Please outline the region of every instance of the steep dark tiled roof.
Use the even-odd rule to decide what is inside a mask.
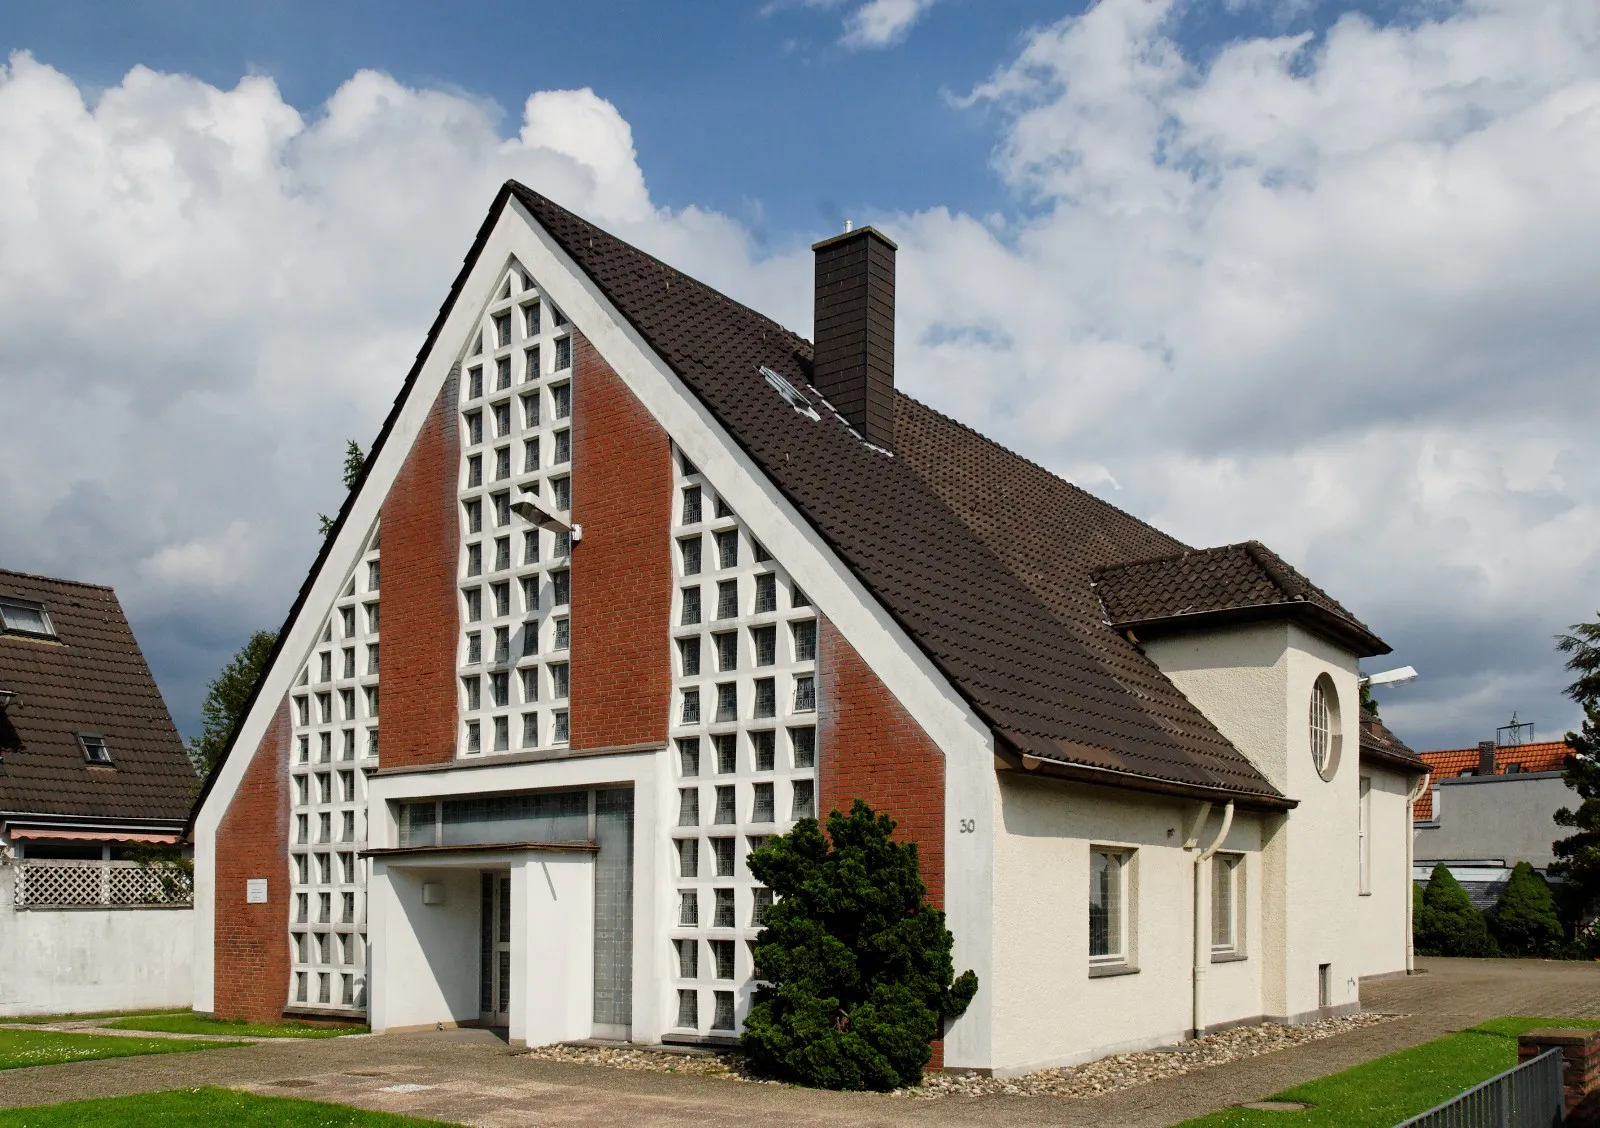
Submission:
[[[1390,649],[1346,609],[1260,542],[1251,542],[1201,550],[1183,550],[1148,559],[1109,564],[1095,571],[1096,591],[1104,607],[1106,618],[1116,627],[1143,633],[1284,615],[1295,618],[1365,656],[1388,653]]]
[[[1360,710],[1360,755],[1364,758],[1404,770],[1424,773],[1428,772],[1428,765],[1423,759],[1400,740],[1381,720],[1377,714],[1366,708]]]
[[[766,365],[798,387],[810,388],[810,343],[775,323],[603,231],[519,184],[510,190],[805,516],[994,729],[1003,746],[1045,760],[1192,788],[1282,801],[1271,785],[1133,645],[1106,626],[1088,582],[1093,566],[1184,550],[1181,544],[904,396],[897,396],[895,455],[871,449],[825,408],[816,422],[787,406],[757,371]],[[956,465],[983,466],[984,474],[961,473]]]
[[[16,691],[17,699],[4,713],[11,730],[3,734],[7,742],[20,739],[21,749],[7,748],[0,755],[0,812],[138,820],[184,819],[195,790],[196,777],[161,696],[114,592],[111,588],[0,570],[0,594],[45,604],[58,636],[56,640],[0,632],[0,688]],[[90,767],[76,738],[79,733],[102,735],[113,756],[114,768]]]

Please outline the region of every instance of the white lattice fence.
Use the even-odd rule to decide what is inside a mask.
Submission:
[[[119,907],[185,905],[192,903],[192,875],[173,867],[147,867],[131,862],[63,861],[26,861],[18,862],[13,903],[19,908]]]

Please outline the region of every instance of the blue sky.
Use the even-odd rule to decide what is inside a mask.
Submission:
[[[182,730],[193,732],[205,680],[255,627],[278,625],[317,547],[311,514],[336,508],[343,439],[371,440],[499,179],[515,176],[804,333],[810,329],[808,244],[850,218],[882,224],[901,242],[900,386],[1196,546],[1262,538],[1352,608],[1396,649],[1371,665],[1415,663],[1423,680],[1386,695],[1385,715],[1419,748],[1471,744],[1517,711],[1551,735],[1575,721],[1550,637],[1600,602],[1600,462],[1586,424],[1600,408],[1600,334],[1587,299],[1600,284],[1600,113],[1600,42],[1592,0],[1375,0],[1100,0],[1100,4],[957,0],[787,0],[707,3],[208,4],[204,2],[11,4],[0,10],[0,150],[0,398],[39,423],[0,448],[0,565],[115,584]],[[100,314],[57,333],[60,312],[91,291]],[[907,17],[875,40],[866,12]]]

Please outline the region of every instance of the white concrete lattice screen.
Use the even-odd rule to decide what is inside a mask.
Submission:
[[[178,906],[192,904],[192,875],[179,870],[144,866],[134,862],[72,861],[32,862],[18,862],[13,903],[19,908],[42,907],[124,907],[154,905]]]

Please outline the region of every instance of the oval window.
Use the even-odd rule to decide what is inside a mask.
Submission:
[[[1313,762],[1320,777],[1330,781],[1337,770],[1342,749],[1342,734],[1337,693],[1332,680],[1327,674],[1322,674],[1314,683],[1310,697],[1308,722],[1310,745]]]

